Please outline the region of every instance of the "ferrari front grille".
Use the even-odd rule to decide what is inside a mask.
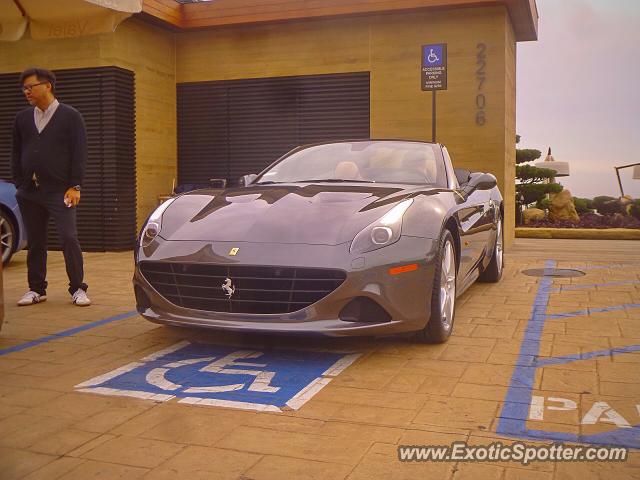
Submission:
[[[273,314],[288,313],[300,310],[322,299],[342,284],[347,274],[341,270],[314,268],[222,265],[145,261],[140,263],[140,271],[150,284],[168,301],[180,307],[215,312],[263,314]]]

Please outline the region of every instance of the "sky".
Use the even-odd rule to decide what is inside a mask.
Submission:
[[[543,152],[541,162],[550,146],[555,160],[569,162],[570,176],[557,179],[575,196],[590,198],[600,195],[620,196],[614,167],[640,162],[640,0],[537,0],[539,23],[538,41],[517,43],[517,133],[522,137],[518,148],[537,148]],[[620,171],[625,194],[640,198],[640,180],[632,180],[632,167]]]

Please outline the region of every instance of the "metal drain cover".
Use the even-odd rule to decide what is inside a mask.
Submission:
[[[542,277],[546,276],[561,277],[577,277],[584,276],[585,272],[579,270],[571,269],[545,268],[541,268],[539,269],[531,269],[523,270],[522,273],[529,276],[533,276]]]

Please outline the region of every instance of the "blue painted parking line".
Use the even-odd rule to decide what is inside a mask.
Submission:
[[[613,356],[625,353],[640,351],[640,345],[631,345],[629,346],[621,347],[591,352],[587,352],[574,355],[570,355],[540,359],[534,362],[534,366],[540,367],[563,364],[583,360],[587,360],[593,358],[609,356]]]
[[[617,311],[636,308],[640,308],[640,303],[635,303],[633,304],[625,304],[613,306],[598,308],[589,308],[585,310],[581,310],[577,311],[554,314],[550,314],[546,316],[549,319],[569,318],[579,316],[590,315],[591,313],[595,313]]]
[[[520,362],[515,366],[499,420],[496,433],[521,436],[527,434],[526,424],[534,381],[536,368],[531,366],[526,366],[524,358],[532,354],[538,355],[540,350],[540,341],[546,317],[546,311],[549,298],[549,291],[554,278],[550,276],[543,276],[539,284],[537,293],[534,302],[530,319],[527,326],[519,355]],[[546,261],[545,269],[555,268],[556,261]],[[526,353],[524,349],[526,344]]]
[[[591,289],[599,287],[617,286],[635,284],[640,284],[640,281],[632,280],[626,280],[628,281],[623,281],[600,283],[591,284],[573,285],[562,285],[561,287],[557,288],[551,290],[551,293],[560,293],[566,291],[584,289]]]
[[[624,268],[635,267],[640,267],[640,263],[633,263],[628,263],[619,264],[599,265],[588,265],[576,267],[571,267],[571,268],[583,270],[587,270],[610,269]]]
[[[176,398],[179,403],[185,403],[277,412],[299,408],[343,370],[357,359],[360,354],[276,349],[262,350],[195,343],[184,341],[142,359],[75,386],[81,391],[109,395],[120,395],[160,401],[166,401]]]
[[[539,359],[540,343],[545,323],[548,319],[567,318],[598,312],[607,312],[640,307],[640,304],[628,304],[602,308],[595,308],[562,314],[547,314],[547,310],[550,294],[557,290],[552,288],[553,276],[544,276],[540,281],[523,341],[501,412],[496,431],[500,434],[511,437],[576,442],[599,445],[609,445],[640,449],[640,425],[631,425],[605,402],[596,402],[582,419],[582,423],[593,425],[604,416],[603,421],[616,424],[618,428],[596,434],[587,435],[527,428],[528,419],[543,420],[545,397],[534,396],[532,392],[537,369],[552,365],[556,365],[605,356],[611,356],[640,351],[640,344],[572,355]],[[577,407],[574,401],[550,396],[547,401],[561,403],[548,408],[555,410],[575,410]],[[545,270],[555,267],[556,261],[546,261]]]
[[[0,356],[24,350],[54,340],[71,336],[84,331],[111,323],[120,320],[132,317],[138,314],[136,311],[131,311],[104,319],[92,322],[57,333],[24,343],[5,348],[0,350]]]

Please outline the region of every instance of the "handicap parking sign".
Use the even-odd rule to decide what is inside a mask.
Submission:
[[[433,44],[431,45],[423,45],[423,61],[422,63],[424,67],[438,67],[443,66],[444,60],[444,44]]]
[[[185,341],[151,355],[143,359],[77,385],[79,391],[113,395],[122,395],[161,401],[167,401],[177,397],[179,403],[186,403],[223,406],[257,410],[280,411],[299,408],[345,368],[355,361],[359,354],[292,350],[263,350],[193,343]]]

